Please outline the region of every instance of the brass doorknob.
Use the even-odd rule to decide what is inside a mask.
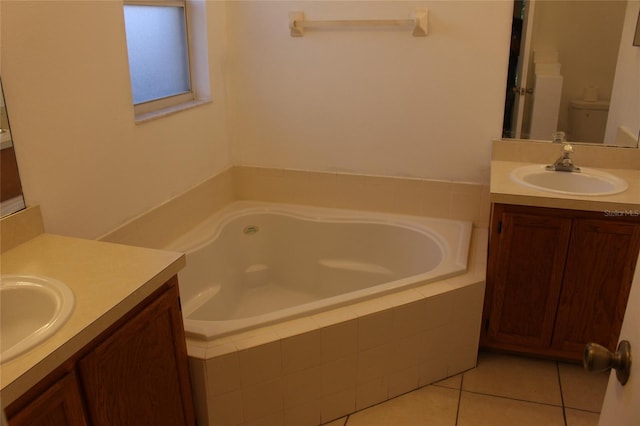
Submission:
[[[630,373],[632,358],[630,344],[628,341],[624,340],[619,343],[616,353],[613,353],[605,347],[595,343],[588,343],[584,349],[583,358],[583,365],[586,370],[592,372],[600,372],[608,370],[612,368],[616,370],[616,375],[619,382],[623,385],[627,383]]]

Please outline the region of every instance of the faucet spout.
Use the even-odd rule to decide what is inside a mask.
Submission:
[[[575,166],[573,162],[572,156],[573,152],[573,148],[569,143],[564,143],[562,150],[562,155],[551,165],[547,165],[546,169],[551,171],[572,172],[580,172],[580,168]]]

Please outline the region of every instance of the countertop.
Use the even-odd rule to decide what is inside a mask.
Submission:
[[[43,275],[62,281],[73,290],[75,298],[74,310],[67,322],[52,336],[29,351],[0,365],[1,402],[5,407],[61,364],[157,289],[185,266],[185,254],[61,236],[43,233],[0,254],[2,274]]]
[[[519,184],[510,178],[511,171],[519,167],[538,163],[515,161],[492,160],[491,165],[490,198],[491,203],[498,203],[545,207],[592,211],[601,211],[611,215],[625,215],[640,216],[640,170],[622,168],[618,169],[591,167],[614,175],[627,181],[629,188],[625,191],[618,194],[597,196],[579,195],[570,195],[543,191]]]

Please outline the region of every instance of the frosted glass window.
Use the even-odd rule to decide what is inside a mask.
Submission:
[[[174,6],[140,5],[125,4],[124,9],[126,36],[134,104],[137,104],[189,92],[191,92],[185,16],[184,7]]]

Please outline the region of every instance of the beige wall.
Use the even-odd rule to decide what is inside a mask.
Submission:
[[[615,141],[617,131],[619,126],[624,126],[629,132],[637,137],[640,133],[640,47],[632,45],[640,9],[640,0],[628,1],[618,57],[618,61],[616,69],[615,82],[613,89],[611,108],[609,113],[605,141]]]
[[[230,78],[233,95],[230,99],[233,159],[235,164],[266,167],[345,172],[478,182],[488,182],[490,141],[501,134],[512,2],[506,1],[354,1],[337,2],[258,1],[229,3]],[[303,10],[308,19],[367,19],[408,17],[416,7],[429,7],[429,36],[411,37],[411,31],[374,29],[309,31],[301,38],[290,38],[287,22],[289,11]]]
[[[121,1],[54,1],[5,0],[1,1],[1,69],[27,205],[41,204],[46,231],[93,239],[220,172],[232,164],[316,171],[335,171],[483,183],[488,182],[491,140],[500,136],[511,16],[510,1],[378,1],[374,2],[206,1],[213,103],[138,126],[133,121]],[[406,17],[418,6],[430,7],[429,36],[417,39],[405,31],[360,30],[313,33],[298,39],[289,37],[288,11],[303,10],[311,17],[321,19]]]
[[[1,5],[1,71],[27,206],[40,204],[47,232],[90,238],[95,237],[219,172],[230,165],[225,109],[225,88],[222,70],[225,53],[225,3],[209,2],[207,6],[212,103],[158,120],[136,125],[134,121],[121,1],[3,1]]]

